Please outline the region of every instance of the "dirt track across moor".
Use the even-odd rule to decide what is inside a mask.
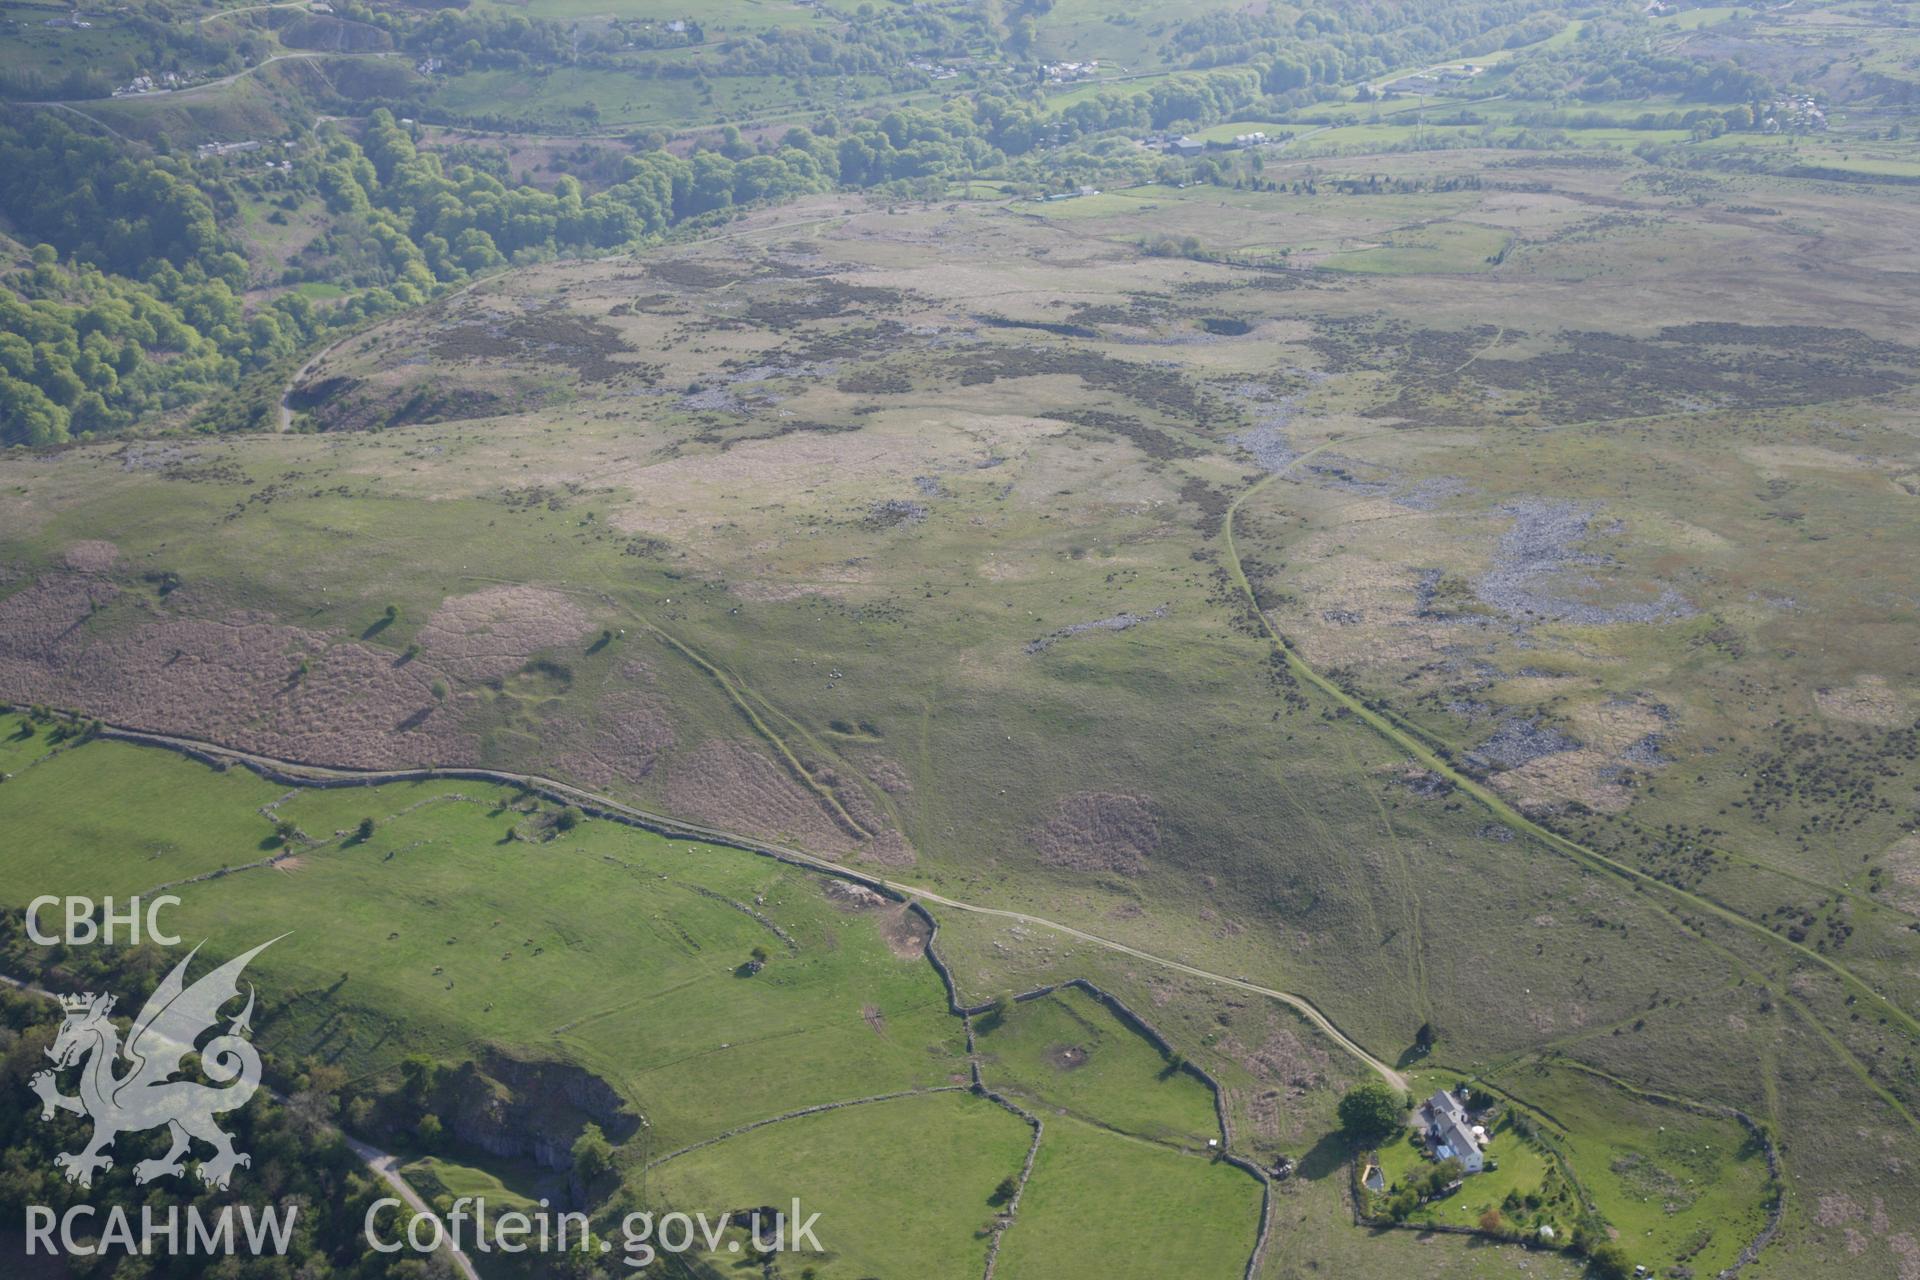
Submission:
[[[819,856],[738,833],[692,823],[644,810],[568,783],[536,775],[473,767],[382,770],[341,770],[263,756],[199,740],[108,726],[103,726],[103,736],[174,749],[203,759],[234,762],[293,784],[366,785],[441,777],[467,778],[529,788],[580,806],[585,810],[660,832],[724,844],[865,884],[897,898],[1044,927],[1073,938],[1171,970],[1276,1000],[1298,1011],[1332,1041],[1401,1091],[1409,1088],[1406,1077],[1343,1032],[1306,997],[1214,972],[1032,914],[965,902],[920,887],[855,870]]]

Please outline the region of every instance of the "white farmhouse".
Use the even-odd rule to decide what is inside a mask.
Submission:
[[[1468,1121],[1465,1107],[1453,1093],[1440,1089],[1418,1110],[1436,1159],[1457,1159],[1467,1175],[1481,1172],[1484,1166],[1482,1145]]]

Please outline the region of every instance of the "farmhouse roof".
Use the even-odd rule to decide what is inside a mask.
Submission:
[[[1438,1125],[1442,1142],[1458,1157],[1479,1152],[1480,1146],[1473,1134],[1455,1119],[1448,1117]]]
[[[1465,1118],[1465,1109],[1455,1096],[1446,1090],[1439,1090],[1427,1101],[1426,1108],[1435,1127],[1440,1129],[1447,1120],[1462,1124]]]

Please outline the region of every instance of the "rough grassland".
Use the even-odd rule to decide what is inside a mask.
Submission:
[[[1651,1090],[1749,1110],[1777,1137],[1793,1194],[1771,1265],[1820,1275],[1840,1230],[1793,1206],[1886,1200],[1887,1223],[1846,1266],[1893,1275],[1913,1221],[1916,987],[1912,575],[1915,385],[1904,263],[1914,234],[1897,189],[1465,149],[1267,165],[1278,191],[1156,188],[1086,206],[871,205],[835,198],[741,218],[717,236],[637,260],[531,267],[341,345],[313,370],[300,434],[88,447],[16,459],[1,502],[0,693],[336,762],[471,759],[586,781],[638,804],[814,849],[966,901],[1013,909],[1308,998],[1377,1057],[1412,1064],[1416,1028],[1438,1031],[1430,1062],[1465,1075],[1550,1048]],[[1337,1078],[1265,1003],[1197,993],[1130,959],[1104,977],[1224,1071],[1242,1145],[1265,1156],[1314,1152]],[[775,958],[810,994],[854,974],[884,998],[891,1045],[832,1001],[826,1030],[891,1060],[894,1077],[938,1082],[956,1065],[876,967]],[[1095,968],[1091,946],[955,928],[961,987],[986,997]],[[511,961],[473,943],[533,876],[489,864],[462,938],[457,991],[418,985],[423,1008],[542,964],[561,943],[523,928]],[[642,1067],[671,1099],[678,1062],[750,1060],[735,1029],[688,1023],[647,1056],[613,1012],[566,1032],[582,1051]],[[373,873],[342,851],[339,893],[380,894],[400,869],[423,876],[403,937],[449,938],[423,901],[482,871],[471,854],[427,844]],[[722,930],[676,958],[656,935],[661,973],[713,981],[750,935]],[[414,422],[407,408],[425,384],[489,400],[481,416]],[[470,607],[564,596],[568,628],[528,629]],[[443,819],[468,839],[497,840],[516,818]],[[490,1016],[531,1028],[534,997],[509,991]],[[1294,1218],[1309,1257],[1335,1262],[1345,1246]],[[1143,237],[1196,238],[1195,257],[1145,256]],[[119,567],[76,568],[74,546],[111,541]],[[680,1096],[676,1122],[695,1132],[721,1118]],[[354,966],[314,956],[311,986]],[[1369,253],[1374,272],[1315,269]],[[1314,1183],[1301,1203],[1339,1218]],[[542,346],[529,315],[567,336]]]

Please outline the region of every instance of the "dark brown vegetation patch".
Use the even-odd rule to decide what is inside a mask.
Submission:
[[[502,585],[445,600],[422,628],[417,639],[429,657],[458,677],[472,681],[500,678],[520,668],[541,651],[577,642],[591,629],[591,618],[577,602],[562,592],[531,585]]]
[[[748,322],[768,328],[783,330],[793,326],[832,319],[851,314],[867,316],[898,307],[910,296],[899,290],[884,287],[853,285],[838,280],[825,279],[808,282],[804,287],[780,295],[755,298],[742,314]]]
[[[667,800],[675,815],[747,832],[772,840],[792,842],[814,852],[844,855],[856,849],[855,841],[827,812],[825,804],[767,756],[742,742],[713,738],[686,755],[674,758],[665,765]]]
[[[1270,1021],[1264,1036],[1256,1047],[1250,1047],[1238,1038],[1229,1036],[1220,1043],[1222,1051],[1260,1081],[1284,1086],[1297,1094],[1316,1088],[1326,1080],[1332,1064],[1324,1050],[1305,1041],[1291,1029]]]
[[[1311,343],[1330,372],[1391,372],[1397,395],[1367,413],[1434,425],[1465,425],[1483,421],[1490,398],[1505,416],[1528,415],[1557,425],[1705,409],[1782,407],[1881,394],[1912,383],[1920,366],[1920,349],[1869,337],[1855,330],[1812,326],[1762,326],[1717,322],[1667,326],[1648,338],[1598,331],[1567,331],[1558,335],[1555,349],[1518,359],[1483,350],[1501,332],[1490,325],[1440,331],[1374,316],[1317,319]],[[1507,330],[1506,342],[1526,335]]]
[[[121,558],[119,548],[110,541],[93,539],[77,541],[68,546],[63,555],[63,561],[67,568],[84,573],[109,573],[119,565]]]
[[[829,361],[874,358],[898,353],[910,340],[909,329],[897,321],[883,320],[872,324],[852,324],[839,327],[820,326],[805,331],[794,339],[782,345],[777,354],[781,359],[798,363],[823,363]]]
[[[1480,359],[1468,371],[1475,380],[1497,389],[1537,395],[1539,415],[1553,422],[1580,422],[1611,416],[1645,416],[1672,411],[1677,401],[1705,407],[1773,407],[1881,394],[1914,381],[1920,350],[1871,340],[1854,330],[1720,324],[1669,326],[1649,341],[1594,331],[1564,334],[1565,349],[1524,360]]]
[[[57,574],[0,603],[0,700],[61,706],[123,726],[208,740],[278,758],[362,769],[471,762],[475,747],[438,689],[439,674],[424,662],[403,662],[390,652],[338,637],[237,614],[218,618],[160,617],[103,635],[86,624],[116,594],[108,584]]]
[[[806,768],[815,781],[829,790],[855,828],[860,842],[858,853],[862,861],[893,867],[910,866],[918,859],[916,853],[863,786],[832,767],[806,761]]]
[[[1090,389],[1126,397],[1146,409],[1180,420],[1240,424],[1238,411],[1191,381],[1175,368],[1118,359],[1095,352],[1052,346],[985,346],[950,355],[944,365],[962,385],[983,385],[1005,378],[1069,375],[1076,376]]]
[[[1030,834],[1031,842],[1047,865],[1082,871],[1115,872],[1134,876],[1144,870],[1147,858],[1158,851],[1161,841],[1158,816],[1150,797],[1129,794],[1088,791],[1061,797],[1050,816]]]
[[[726,286],[743,278],[739,268],[692,259],[668,259],[647,264],[648,276],[665,283],[686,289],[705,290]]]
[[[418,383],[388,390],[377,390],[369,384],[349,381],[351,389],[317,403],[310,415],[323,431],[361,431],[466,420],[512,412],[516,407],[514,400],[495,392],[471,387],[457,387],[434,383]]]
[[[885,818],[865,800],[865,796],[850,792],[841,792],[841,798],[846,808],[867,833],[858,850],[859,859],[864,862],[890,868],[910,867],[917,862],[917,853],[902,833],[887,824]]]
[[[903,372],[884,368],[863,368],[844,375],[837,384],[839,390],[851,394],[871,395],[876,394],[905,394],[913,389],[912,379]]]
[[[1189,476],[1184,480],[1180,493],[1181,500],[1198,508],[1199,512],[1196,527],[1203,538],[1211,539],[1221,531],[1231,501],[1225,493],[1196,477]]]
[[[119,594],[119,589],[111,583],[76,574],[49,574],[0,601],[0,681],[8,678],[10,663],[38,664],[52,659],[61,651],[62,644],[81,630],[96,610]]]
[[[1021,319],[992,315],[979,315],[974,317],[977,322],[992,328],[1033,330],[1065,337],[1092,338],[1099,336],[1097,330],[1084,324],[1065,322],[1053,322]]]
[[[1167,312],[1167,300],[1163,297],[1146,294],[1133,294],[1128,305],[1113,303],[1081,303],[1070,312],[1068,318],[1074,324],[1091,328],[1108,325],[1127,326],[1142,326],[1152,324]]]
[[[872,503],[861,523],[871,529],[889,529],[925,522],[930,512],[926,504],[904,499],[889,499]]]
[[[1313,334],[1305,341],[1319,356],[1324,370],[1333,373],[1394,370],[1432,376],[1459,367],[1471,358],[1476,350],[1500,334],[1498,327],[1486,325],[1457,330],[1417,329],[1409,324],[1375,315],[1354,317],[1315,316]],[[1510,331],[1508,338],[1524,336]]]
[[[652,774],[662,754],[676,745],[670,706],[660,696],[636,690],[622,690],[599,700],[590,729],[585,733],[585,741],[560,753],[555,763],[568,775],[594,787],[608,787],[618,783],[639,784]]]
[[[335,375],[290,388],[286,396],[286,406],[300,412],[310,412],[325,404],[344,398],[362,385],[359,380],[343,375]]]
[[[1134,416],[1092,409],[1061,409],[1051,411],[1049,416],[1092,430],[1123,438],[1150,457],[1157,459],[1174,459],[1200,456],[1203,451],[1185,443],[1169,433],[1150,426]]]
[[[489,316],[460,323],[438,333],[432,353],[436,359],[449,362],[506,360],[548,367],[559,365],[571,367],[581,382],[609,382],[622,377],[635,377],[650,385],[659,372],[657,367],[614,359],[634,352],[614,328],[595,318],[572,312],[558,302],[518,316]]]
[[[728,430],[734,423],[711,423],[690,438],[703,444],[717,444],[723,453],[742,444],[767,441],[798,433],[838,434],[861,430],[859,423],[836,423],[797,418],[771,419],[763,416],[750,420],[751,430],[731,434]]]
[[[895,795],[910,794],[913,790],[912,780],[900,763],[890,757],[874,756],[867,762],[866,773],[885,792]]]

